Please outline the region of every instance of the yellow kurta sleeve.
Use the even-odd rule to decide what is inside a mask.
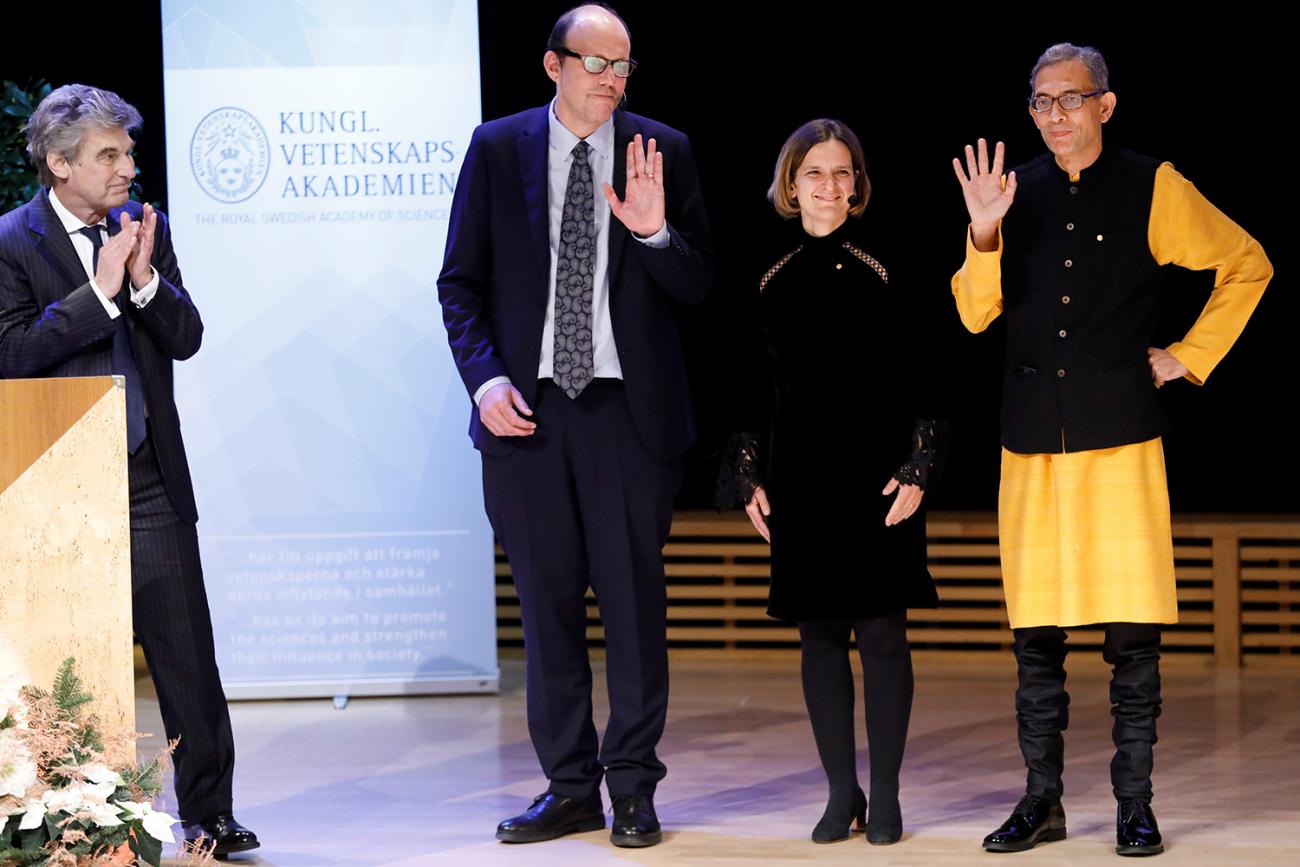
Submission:
[[[1157,170],[1147,238],[1152,253],[1159,265],[1174,264],[1193,270],[1216,270],[1214,288],[1206,305],[1184,339],[1166,348],[1189,370],[1186,379],[1201,385],[1240,335],[1274,272],[1260,244],[1208,200],[1167,161]]]
[[[1001,228],[999,223],[996,249],[989,252],[982,252],[975,248],[969,227],[966,233],[966,257],[962,267],[952,278],[951,286],[961,321],[970,332],[979,333],[986,329],[1003,311],[1000,263],[1002,248]]]

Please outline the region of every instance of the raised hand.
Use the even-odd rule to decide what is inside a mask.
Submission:
[[[637,134],[628,145],[626,161],[626,180],[625,197],[621,202],[610,184],[603,184],[602,188],[611,208],[611,212],[632,232],[642,237],[653,235],[663,227],[665,220],[665,203],[663,183],[663,155],[657,152],[655,139],[649,139],[648,146],[643,150],[641,134]]]
[[[146,203],[143,207],[142,219],[138,223],[139,228],[137,242],[126,262],[126,267],[134,287],[139,290],[152,280],[152,272],[151,261],[157,217],[153,207]],[[131,217],[124,212],[121,217],[123,229],[131,224]]]
[[[981,138],[977,140],[978,152],[968,144],[965,148],[965,171],[959,158],[954,158],[953,167],[961,187],[970,218],[972,235],[976,248],[986,252],[996,247],[997,224],[1007,213],[1013,201],[1017,183],[1014,171],[1008,175],[1004,185],[1002,178],[1004,159],[1004,146],[1002,142],[996,143],[993,160],[990,166],[986,140]]]

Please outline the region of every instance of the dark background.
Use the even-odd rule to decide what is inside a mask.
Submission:
[[[702,430],[680,505],[707,506],[719,451],[733,422],[735,397],[751,392],[753,378],[737,356],[737,299],[750,290],[746,253],[778,223],[764,197],[779,147],[796,125],[818,116],[845,120],[863,140],[874,190],[870,208],[900,236],[902,263],[929,316],[921,323],[863,322],[864,341],[878,328],[903,328],[915,337],[915,350],[945,371],[954,439],[944,482],[930,498],[934,508],[992,509],[996,502],[998,465],[997,412],[1003,334],[1000,325],[973,336],[960,327],[949,292],[949,277],[962,264],[965,211],[949,161],[977,136],[1006,140],[1009,167],[1045,150],[1025,108],[1028,72],[1040,51],[1057,40],[1097,46],[1107,57],[1118,105],[1105,139],[1174,163],[1209,199],[1257,237],[1278,272],[1240,342],[1201,389],[1179,381],[1163,391],[1176,428],[1164,439],[1175,511],[1224,512],[1300,512],[1295,495],[1300,463],[1292,446],[1294,323],[1300,310],[1290,279],[1294,254],[1284,233],[1295,191],[1295,78],[1282,74],[1294,49],[1280,20],[1234,6],[1234,18],[1142,19],[1127,8],[1076,7],[1072,15],[971,7],[955,18],[927,5],[881,13],[882,5],[801,2],[787,6],[779,19],[761,18],[747,5],[725,14],[697,2],[625,3],[619,8],[630,25],[638,70],[628,84],[629,108],[685,130],[694,142],[719,259],[719,285],[713,301],[682,316]],[[32,37],[32,47],[0,55],[0,79],[88,82],[114,90],[139,107],[147,121],[136,148],[145,198],[166,204],[160,17],[156,1],[115,5],[111,17],[61,14],[57,36]],[[490,119],[543,103],[555,93],[540,64],[546,37],[564,3],[479,2],[483,116]],[[872,381],[890,370],[828,370],[845,381],[844,401],[808,423],[827,427],[829,447],[844,448],[847,485],[884,483],[853,478],[852,427],[870,423]],[[1180,338],[1206,301],[1210,276],[1171,270],[1161,313],[1160,346]]]

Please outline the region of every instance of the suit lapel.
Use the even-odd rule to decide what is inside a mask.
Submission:
[[[48,200],[48,190],[41,190],[32,201],[32,207],[27,209],[28,217],[28,228],[32,232],[34,244],[39,254],[58,269],[69,281],[69,291],[88,282],[84,266],[78,256],[70,238]]]
[[[620,201],[624,199],[626,191],[626,157],[628,144],[632,141],[635,131],[623,111],[616,111],[614,115],[615,138],[614,143],[614,162],[612,184],[616,195]],[[617,282],[614,278],[617,274],[623,250],[629,238],[629,232],[622,222],[610,213],[608,273],[611,294]],[[604,194],[598,189],[596,193],[598,202]]]
[[[534,254],[544,278],[544,284],[550,269],[548,163],[548,106],[536,111],[534,116],[517,141],[517,154],[523,187],[527,219],[531,230]]]

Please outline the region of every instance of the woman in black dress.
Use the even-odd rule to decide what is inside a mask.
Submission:
[[[872,844],[896,843],[902,832],[898,782],[913,694],[911,658],[906,635],[906,608],[937,605],[935,589],[927,569],[923,493],[934,463],[937,422],[927,417],[926,388],[915,357],[917,323],[908,287],[895,285],[876,230],[861,219],[871,192],[860,145],[853,132],[840,122],[823,118],[803,125],[787,140],[779,156],[769,198],[790,225],[779,246],[771,251],[757,288],[773,383],[770,428],[763,436],[741,435],[731,447],[748,515],[771,547],[770,615],[797,622],[801,639],[803,688],[816,743],[829,783],[828,807],[811,835],[815,843],[847,839],[854,822]],[[848,655],[851,634],[856,636],[863,667],[870,768],[869,800],[858,783],[855,758],[853,678]]]

